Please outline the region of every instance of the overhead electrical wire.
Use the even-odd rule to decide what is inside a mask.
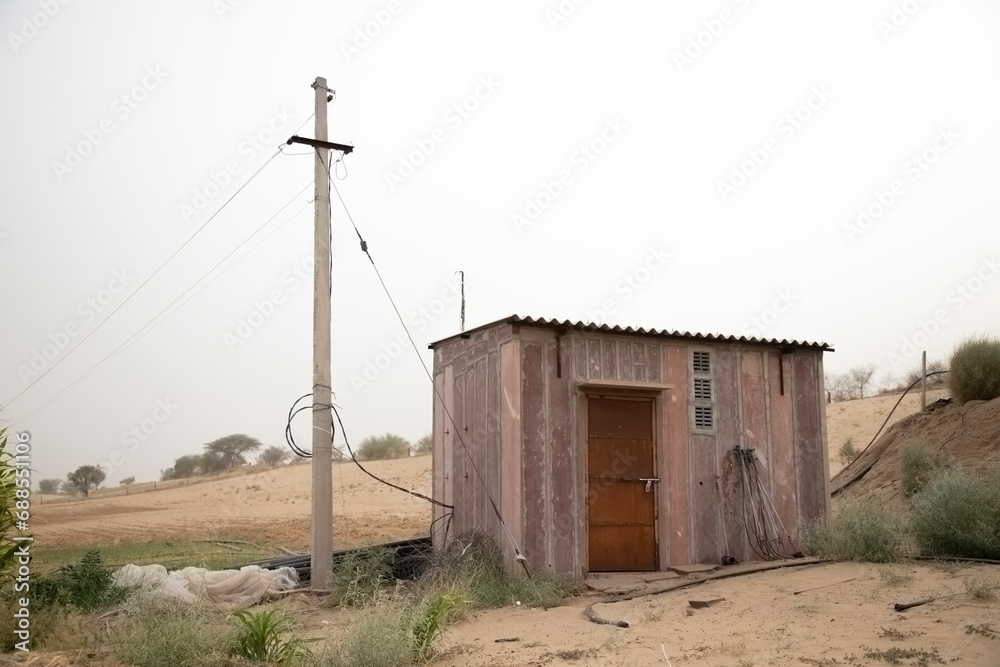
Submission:
[[[407,337],[421,364],[428,379],[431,383],[433,392],[438,399],[448,420],[452,425],[459,442],[473,470],[500,525],[512,546],[516,561],[520,563],[530,579],[530,573],[526,564],[526,558],[523,554],[517,541],[510,531],[471,453],[453,416],[447,406],[442,395],[435,385],[431,374],[389,290],[375,262],[368,249],[367,243],[362,236],[327,166],[328,179],[357,235],[359,240],[361,249],[368,258],[375,272],[380,284],[400,322]]]
[[[306,186],[239,244],[199,278],[190,286],[135,333],[118,346],[82,375],[31,412],[15,421],[12,426],[24,421],[47,407],[85,380],[180,309],[189,301],[244,259],[255,249],[297,216],[308,206],[308,202],[294,214],[263,237],[238,259],[210,279],[193,293],[187,296],[195,288],[256,235],[309,188],[311,183]],[[176,304],[176,308],[170,309]]]
[[[63,355],[44,370],[35,381],[25,387],[13,397],[4,403],[7,407],[15,401],[57,367],[116,314],[122,308],[131,300],[183,250],[201,232],[236,198],[271,162],[280,153],[280,149],[270,156],[203,224],[156,268],[142,283],[120,303],[102,320]]]

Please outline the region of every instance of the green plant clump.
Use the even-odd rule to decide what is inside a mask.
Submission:
[[[949,383],[953,400],[960,404],[973,400],[990,400],[1000,396],[1000,339],[983,336],[965,340],[957,346],[951,357]]]
[[[929,443],[923,440],[913,440],[901,444],[901,480],[904,493],[908,496],[912,496],[922,490],[931,479],[948,465],[946,457]]]
[[[860,455],[861,451],[854,443],[852,438],[847,438],[841,445],[838,450],[838,457],[842,464],[846,466],[853,462]]]
[[[102,565],[100,553],[96,550],[85,553],[78,565],[71,565],[60,569],[55,576],[41,577],[31,585],[34,592],[34,604],[42,607],[52,604],[70,605],[85,611],[91,611],[114,605],[124,600],[128,595],[128,590],[114,584],[109,570]]]
[[[232,617],[238,627],[237,634],[233,643],[232,653],[256,662],[275,663],[282,665],[295,665],[299,659],[310,655],[301,639],[293,636],[283,637],[291,631],[293,624],[292,618],[280,610],[272,609],[264,609],[255,613],[248,610],[237,611]]]
[[[884,507],[876,498],[868,496],[844,497],[835,516],[808,526],[805,532],[804,546],[809,552],[822,557],[845,561],[860,561],[881,563],[895,561],[902,557],[904,550],[904,527],[900,519]]]
[[[911,526],[917,544],[925,555],[993,559],[1000,559],[1000,466],[996,466],[984,477],[977,477],[962,469],[947,470],[934,478],[914,499]]]
[[[346,606],[364,606],[374,603],[378,598],[378,593],[386,586],[395,583],[392,569],[395,556],[394,550],[384,547],[370,547],[372,548],[349,552],[334,568],[331,580],[332,599],[338,604]]]

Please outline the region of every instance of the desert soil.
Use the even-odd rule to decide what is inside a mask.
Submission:
[[[959,663],[964,665],[1000,667],[1000,605],[995,601],[979,601],[965,594],[964,581],[970,577],[1000,583],[1000,565],[968,564],[960,566],[913,562],[888,566],[842,563],[795,567],[706,582],[690,588],[625,601],[596,604],[595,611],[604,618],[628,621],[629,628],[593,624],[584,617],[585,606],[604,599],[593,591],[569,600],[565,606],[544,611],[525,604],[486,612],[472,612],[448,630],[435,665],[668,665],[746,666],[751,665],[890,665],[887,655],[905,665]],[[97,496],[82,502],[46,502],[33,508],[33,527],[39,548],[141,541],[171,537],[241,537],[262,544],[296,550],[309,548],[310,466],[300,465],[205,481],[152,492]],[[335,536],[338,546],[355,546],[427,534],[430,513],[426,502],[379,484],[349,463],[335,465]],[[841,469],[835,450],[849,436],[860,448],[867,444],[899,396],[887,396],[827,405],[831,474]],[[314,597],[296,593],[280,603],[302,613],[303,632],[319,643],[356,611],[323,608]],[[408,489],[430,492],[430,456],[369,463],[371,471]],[[931,596],[938,600],[905,612],[893,611],[894,601]],[[708,608],[692,609],[687,600],[707,592],[726,599]],[[919,395],[906,397],[891,422],[919,411]],[[937,390],[930,401],[945,393]]]

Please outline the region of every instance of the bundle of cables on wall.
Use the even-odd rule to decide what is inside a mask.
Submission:
[[[737,444],[733,450],[735,465],[740,478],[742,490],[744,523],[751,548],[758,557],[767,560],[778,560],[786,557],[782,542],[784,538],[793,553],[793,557],[800,556],[791,539],[781,522],[765,486],[760,477],[757,464],[764,466],[756,449],[749,449]]]

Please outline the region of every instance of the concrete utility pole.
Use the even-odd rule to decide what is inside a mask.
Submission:
[[[331,353],[331,258],[329,150],[337,150],[347,154],[353,152],[353,147],[327,141],[327,104],[334,98],[324,77],[317,77],[312,86],[315,92],[315,139],[310,139],[292,135],[287,144],[297,143],[313,147],[317,151],[314,166],[314,267],[313,350],[312,509],[312,535],[311,586],[313,590],[327,590],[332,570],[333,528],[332,467]]]
[[[311,586],[314,590],[327,589],[332,570],[333,528],[332,467],[331,354],[331,269],[329,152],[327,148],[316,147],[315,165],[314,298],[313,326],[314,331],[313,370],[312,492],[312,533]],[[318,77],[312,85],[315,91],[315,140],[327,142],[327,114],[328,94],[326,78]]]

